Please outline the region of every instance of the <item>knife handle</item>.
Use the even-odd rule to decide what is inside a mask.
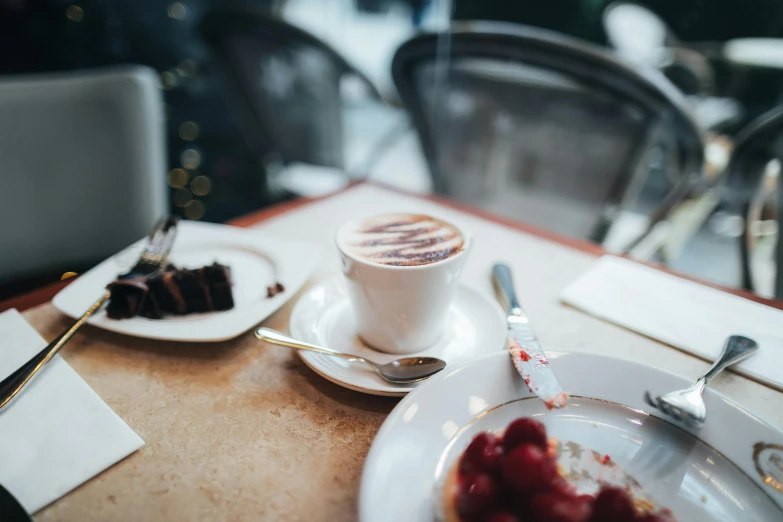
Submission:
[[[516,309],[521,309],[520,303],[517,299],[513,285],[513,281],[510,268],[506,264],[498,263],[493,266],[492,272],[495,285],[507,300],[509,305],[509,311]]]
[[[48,363],[84,323],[100,308],[102,304],[110,298],[111,292],[107,290],[73,325],[32,358],[13,373],[0,382],[0,410],[4,409],[28,383],[44,365]]]

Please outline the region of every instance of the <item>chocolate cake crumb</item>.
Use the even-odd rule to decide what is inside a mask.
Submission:
[[[285,291],[285,287],[279,282],[277,282],[272,286],[267,287],[267,298],[270,298],[275,296],[276,295]]]

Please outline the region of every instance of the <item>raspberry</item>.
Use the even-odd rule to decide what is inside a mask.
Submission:
[[[510,451],[519,446],[526,443],[536,445],[545,452],[547,449],[547,436],[546,429],[542,423],[530,418],[521,418],[512,422],[508,427],[503,438],[503,445],[506,451]]]
[[[570,484],[566,479],[559,475],[553,478],[550,484],[550,488],[551,492],[560,494],[561,496],[578,497],[579,496],[575,487]],[[586,495],[592,503],[592,496]]]
[[[566,496],[556,493],[541,493],[535,495],[532,501],[532,513],[538,522],[587,522],[590,518],[590,502],[578,497]],[[623,522],[633,522],[632,518]]]
[[[457,510],[461,517],[468,518],[489,512],[495,505],[498,499],[498,488],[493,479],[488,475],[484,473],[478,473],[465,480],[461,485],[457,500]]]
[[[493,474],[499,472],[503,453],[503,449],[498,438],[489,433],[483,432],[476,435],[465,451],[460,461],[459,469],[461,476],[468,476],[477,472],[483,472]]]
[[[525,444],[516,448],[506,455],[502,465],[502,475],[507,486],[514,491],[522,492],[545,488],[550,486],[557,473],[555,461],[549,457],[538,447],[531,444]]]
[[[632,500],[627,492],[622,489],[610,487],[604,487],[598,493],[593,504],[593,512],[591,521],[596,522],[625,522],[635,520],[635,511]]]
[[[520,518],[511,513],[507,511],[496,511],[483,520],[483,522],[521,522]]]
[[[639,517],[641,518],[634,519],[638,522],[674,522],[674,519],[663,515],[650,513],[649,514]]]

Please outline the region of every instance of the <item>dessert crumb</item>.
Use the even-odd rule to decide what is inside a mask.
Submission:
[[[274,285],[267,287],[267,298],[269,298],[273,297],[278,294],[284,292],[285,290],[284,286],[279,282],[276,282]]]

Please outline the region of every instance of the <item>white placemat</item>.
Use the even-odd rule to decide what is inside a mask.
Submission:
[[[117,416],[70,366],[58,355],[50,361],[7,408],[0,412],[0,483],[13,494],[28,512],[33,513],[60,497],[143,446],[143,440]],[[16,310],[8,310],[0,315],[0,380],[4,379],[48,344],[24,319]]]
[[[732,368],[738,373],[783,391],[783,311],[665,273],[630,260],[612,256],[604,256],[593,265],[591,269],[566,288],[561,295],[562,301],[593,315],[660,341],[707,360],[716,359],[727,337],[734,334],[745,335],[757,341],[761,348],[756,355]]]

